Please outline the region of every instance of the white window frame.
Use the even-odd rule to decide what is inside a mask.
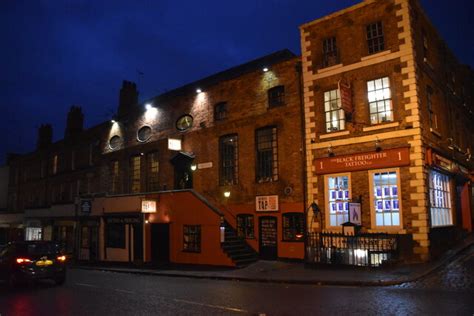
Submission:
[[[326,229],[331,230],[338,230],[342,231],[342,227],[341,225],[333,226],[331,225],[330,210],[329,187],[329,178],[342,177],[346,176],[348,179],[348,191],[349,191],[347,199],[343,198],[343,202],[344,201],[350,202],[352,198],[352,190],[351,173],[338,173],[336,174],[329,174],[324,176],[325,203],[325,225]],[[347,211],[347,219],[349,215]]]
[[[368,80],[366,83],[367,87],[367,95],[369,115],[370,124],[373,125],[383,124],[385,123],[394,122],[394,111],[392,99],[392,93],[391,89],[392,87],[389,76],[383,76],[385,77],[376,78],[372,80]],[[379,119],[382,113],[390,114],[390,119],[384,120]],[[375,111],[371,111],[371,105],[375,105]],[[376,121],[371,120],[373,115],[377,116],[376,117]],[[380,110],[382,105],[385,111]],[[376,84],[380,81],[381,85]],[[389,109],[387,112],[387,103]]]
[[[345,114],[342,108],[342,102],[339,89],[332,89],[324,92],[324,103],[325,123],[325,127],[326,133],[337,132],[345,130]],[[334,105],[338,106],[335,108],[331,107]]]
[[[436,170],[430,170],[429,175],[430,214],[431,221],[430,226],[433,228],[454,226],[453,212],[452,193],[452,183],[451,178],[447,175]],[[449,214],[443,216],[445,221],[443,224],[434,223],[434,219],[437,218],[439,219],[439,214],[438,217],[433,216],[433,209],[437,209],[441,211],[447,212]],[[433,178],[434,174],[438,175],[444,178],[448,182],[443,184],[441,188],[433,188]],[[444,201],[445,207],[440,206],[439,201],[444,199]],[[436,193],[440,193],[434,199],[438,201],[432,201]]]
[[[371,221],[371,231],[388,232],[399,232],[403,230],[403,215],[402,198],[401,177],[399,168],[388,168],[386,169],[376,169],[368,171],[369,188],[370,201]],[[398,199],[399,215],[399,225],[381,226],[376,226],[376,211],[375,207],[374,186],[374,174],[379,173],[387,173],[389,172],[396,172],[397,180]]]

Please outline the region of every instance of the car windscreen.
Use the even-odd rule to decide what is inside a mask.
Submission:
[[[26,244],[18,245],[18,252],[25,254],[32,255],[40,255],[57,254],[59,251],[59,246],[53,243],[28,243]]]

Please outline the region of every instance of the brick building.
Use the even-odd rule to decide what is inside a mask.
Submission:
[[[26,239],[52,239],[61,241],[82,260],[141,262],[164,261],[235,266],[255,261],[257,253],[262,258],[314,259],[305,234],[326,231],[340,233],[344,222],[359,222],[364,233],[388,233],[399,237],[397,246],[406,260],[427,260],[443,251],[472,229],[473,223],[473,111],[474,72],[467,66],[459,65],[415,0],[366,0],[354,6],[300,26],[302,58],[286,50],[269,55],[178,88],[141,103],[135,83],[125,81],[120,91],[117,115],[111,120],[84,131],[82,111],[78,106],[70,108],[64,140],[52,143],[52,126],[40,126],[36,152],[10,157],[9,211],[23,213]],[[361,209],[349,218],[349,202]]]
[[[135,83],[125,81],[120,91],[118,111],[113,120],[87,130],[82,130],[83,117],[79,107],[71,108],[64,140],[51,144],[51,126],[42,126],[39,131],[38,151],[15,158],[10,165],[18,175],[10,188],[11,204],[25,212],[28,239],[39,238],[65,241],[70,247],[76,246],[79,259],[92,260],[147,262],[162,261],[223,265],[245,264],[256,259],[256,253],[265,258],[304,258],[304,235],[302,106],[300,58],[285,50],[230,69],[165,93],[143,103],[138,103],[138,92]],[[225,242],[221,241],[221,230],[224,234]]]
[[[355,211],[353,221],[357,222],[361,215],[362,232],[377,232],[399,234],[402,254],[408,259],[425,260],[448,247],[465,233],[472,231],[473,219],[471,202],[474,162],[472,156],[474,137],[473,71],[467,66],[460,65],[427,18],[417,1],[403,0],[378,1],[366,0],[354,6],[300,26],[304,84],[306,163],[308,178],[308,201],[315,201],[321,210],[320,214],[308,214],[308,230],[318,232],[323,230],[342,232],[341,224],[349,220],[349,202],[361,202],[361,214]]]

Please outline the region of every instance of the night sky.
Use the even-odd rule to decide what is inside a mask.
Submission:
[[[359,2],[347,0],[327,1],[319,0],[247,0],[233,1],[211,0],[192,1],[164,0],[151,1],[111,0],[0,0],[0,114],[3,121],[0,125],[0,165],[4,164],[7,152],[29,152],[35,149],[37,128],[41,123],[52,123],[55,141],[63,137],[67,112],[71,105],[81,105],[85,114],[85,127],[90,127],[112,117],[117,107],[119,90],[123,79],[137,82],[141,101],[193,81],[284,48],[300,55],[299,25]],[[474,0],[422,0],[422,4],[436,27],[462,63],[474,66]]]

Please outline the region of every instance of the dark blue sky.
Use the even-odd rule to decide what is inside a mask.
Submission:
[[[164,0],[135,1],[127,0],[0,0],[0,114],[3,121],[0,125],[0,165],[5,162],[6,152],[27,152],[35,149],[37,127],[42,123],[53,123],[54,140],[63,138],[67,111],[71,105],[81,105],[85,114],[85,126],[89,127],[110,118],[118,105],[118,92],[123,79],[137,82],[142,100],[211,74],[284,48],[300,54],[299,25],[359,2],[354,0],[321,1],[311,0],[247,0],[233,1],[211,0],[192,1]],[[433,22],[461,62],[474,66],[474,0],[421,0]],[[145,74],[138,79],[137,68]]]

